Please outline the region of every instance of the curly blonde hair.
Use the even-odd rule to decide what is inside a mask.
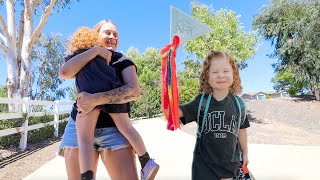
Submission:
[[[77,29],[71,37],[69,41],[69,45],[68,50],[72,53],[77,50],[80,49],[87,49],[91,48],[96,45],[99,46],[103,47],[104,46],[102,42],[98,32],[95,30],[85,27],[81,27]]]
[[[202,70],[201,72],[199,81],[200,85],[199,92],[202,93],[212,94],[213,90],[208,81],[209,79],[209,71],[212,61],[216,58],[221,57],[226,58],[229,62],[232,68],[233,72],[233,83],[229,88],[229,92],[234,95],[240,94],[242,91],[242,87],[241,83],[240,76],[237,64],[235,62],[234,58],[232,58],[230,54],[220,51],[211,50],[210,52],[204,61]]]
[[[94,26],[94,28],[93,29],[98,32],[100,32],[101,27],[105,24],[110,23],[114,25],[115,26],[116,26],[113,21],[109,20],[103,20],[99,22]]]

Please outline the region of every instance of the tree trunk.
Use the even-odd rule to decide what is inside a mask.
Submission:
[[[316,101],[320,101],[320,89],[316,89],[314,92],[314,93],[316,100]]]
[[[19,84],[18,71],[19,67],[16,60],[15,52],[13,52],[12,48],[9,47],[6,55],[7,69],[7,78],[6,82],[8,90],[8,98],[22,98],[21,94],[20,96]],[[18,112],[21,108],[21,106],[16,105],[12,104],[8,104],[9,113],[10,112]]]
[[[39,37],[41,32],[49,17],[57,0],[50,0],[50,2],[47,6],[43,7],[42,1],[24,1],[24,10],[21,11],[21,17],[23,20],[20,19],[19,37],[17,37],[16,30],[17,32],[15,20],[16,19],[14,6],[16,1],[12,0],[6,0],[7,18],[7,25],[0,13],[0,25],[2,25],[4,35],[0,31],[1,38],[5,46],[6,44],[7,49],[2,48],[6,52],[7,70],[7,77],[8,98],[22,98],[28,96],[28,92],[30,81],[31,59],[32,47],[35,42]],[[38,24],[36,27],[32,27],[34,22],[33,16],[35,12],[35,8],[39,6],[36,5],[40,5],[41,11],[42,13]],[[17,111],[21,111],[21,106],[15,106],[9,103],[9,112]]]
[[[29,86],[30,82],[30,68],[31,70],[30,64],[31,66],[30,57],[30,53],[26,50],[23,47],[22,50],[22,54],[21,52],[22,58],[20,72],[20,91],[21,97],[27,97],[28,95]]]

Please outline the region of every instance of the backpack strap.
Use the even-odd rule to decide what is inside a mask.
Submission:
[[[243,98],[242,98],[238,96],[234,96],[239,110],[239,116],[238,127],[238,131],[239,133],[240,126],[245,122],[246,116],[246,104]]]
[[[197,124],[198,124],[197,137],[200,138],[203,131],[205,122],[206,120],[207,114],[211,99],[212,96],[211,95],[201,94],[200,102],[199,103],[198,107]],[[240,127],[244,122],[246,118],[246,106],[245,102],[242,98],[238,96],[234,96],[237,106],[239,110],[239,118],[238,123],[237,134],[238,134]],[[200,126],[200,119],[202,115],[202,122]],[[203,114],[203,115],[200,114],[204,113]]]
[[[197,124],[198,124],[197,137],[200,138],[201,136],[202,131],[203,133],[204,124],[206,120],[207,114],[211,99],[211,95],[209,95],[206,97],[205,98],[205,94],[201,94],[200,102],[199,103],[198,107]],[[200,123],[201,112],[203,112],[203,117],[201,126]]]

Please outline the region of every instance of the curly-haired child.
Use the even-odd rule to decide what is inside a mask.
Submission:
[[[79,147],[79,158],[81,177],[83,179],[93,179],[94,148],[93,147],[95,125],[96,125],[100,111],[103,111],[109,113],[120,132],[123,134],[130,143],[135,151],[138,155],[142,168],[153,168],[149,175],[147,175],[148,179],[153,179],[159,169],[159,165],[155,163],[153,159],[150,158],[140,135],[132,125],[129,116],[130,108],[129,103],[125,104],[108,104],[97,107],[92,111],[83,116],[80,111],[76,118],[76,128]],[[111,51],[110,53],[101,54],[95,57],[82,68],[76,75],[75,80],[77,91],[79,93],[84,91],[90,93],[104,92],[121,86],[123,85],[118,77],[117,77],[115,69],[108,65],[110,61],[114,62],[115,57],[116,58],[115,62],[125,58],[121,53]],[[100,39],[98,32],[86,27],[82,27],[77,29],[70,39],[69,50],[72,54],[66,57],[66,61],[75,56],[77,56],[91,48],[100,48],[104,46]],[[111,58],[107,56],[112,54]],[[111,50],[105,49],[106,52]]]
[[[206,58],[204,62],[202,71],[200,77],[200,86],[199,90],[200,94],[196,96],[194,100],[179,107],[179,116],[182,123],[185,124],[196,120],[198,127],[197,139],[195,147],[192,168],[192,180],[210,180],[233,179],[240,164],[240,159],[242,159],[244,165],[248,165],[248,156],[247,133],[246,129],[250,126],[248,120],[244,114],[241,107],[245,105],[241,98],[237,96],[242,90],[239,72],[237,65],[232,57],[227,53],[220,51],[216,51],[212,50]]]

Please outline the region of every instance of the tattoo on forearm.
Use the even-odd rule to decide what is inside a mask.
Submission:
[[[120,100],[128,100],[134,97],[134,95],[126,95],[130,89],[131,88],[127,86],[123,86],[121,87],[120,87],[111,91],[104,93],[103,97],[107,99],[106,102],[106,104],[116,104],[120,102],[122,101]],[[113,98],[110,98],[111,97]]]
[[[127,100],[131,100],[129,99],[136,97],[133,95],[128,95],[130,96],[126,96],[122,99]]]

